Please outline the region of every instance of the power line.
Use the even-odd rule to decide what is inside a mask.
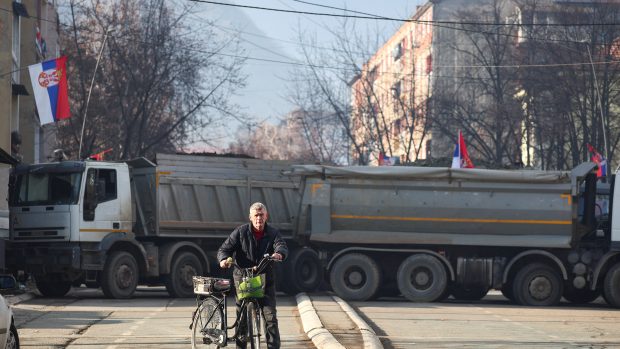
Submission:
[[[497,26],[514,25],[509,23],[484,22],[464,21],[442,21],[430,20],[408,19],[396,18],[373,15],[358,15],[336,14],[332,13],[291,10],[257,6],[235,4],[206,0],[190,0],[188,1],[225,6],[251,9],[278,12],[300,14],[319,16],[345,18],[382,20],[402,22],[410,22],[424,24],[474,25],[493,26]],[[585,26],[613,26],[620,25],[620,23],[523,23],[520,25],[529,26],[562,27]],[[346,12],[357,12],[345,9],[310,3],[306,2],[308,4],[342,10]]]

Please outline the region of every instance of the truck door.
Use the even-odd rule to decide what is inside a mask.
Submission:
[[[82,202],[80,209],[80,241],[99,241],[108,234],[112,232],[121,232],[120,220],[121,206],[119,202],[118,189],[118,178],[116,169],[101,168],[90,168],[87,172],[84,188]]]

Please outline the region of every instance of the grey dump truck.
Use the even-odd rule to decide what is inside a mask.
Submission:
[[[601,294],[610,305],[620,307],[620,207],[615,208],[614,175],[607,185],[597,183],[595,164],[585,163],[568,172],[514,171],[471,169],[397,167],[334,167],[314,165],[293,166],[291,173],[301,177],[302,202],[300,208],[298,234],[306,236],[309,246],[318,251],[326,268],[332,289],[341,297],[351,300],[365,300],[382,295],[401,294],[415,303],[441,300],[451,295],[457,299],[476,300],[485,296],[490,289],[501,290],[506,297],[520,304],[548,306],[558,303],[562,297],[576,303],[590,302]]]
[[[32,275],[40,292],[48,296],[63,296],[76,284],[102,288],[106,296],[116,298],[130,298],[138,285],[165,285],[171,296],[184,297],[193,296],[192,275],[219,274],[215,254],[219,246],[236,226],[248,222],[249,208],[252,202],[261,201],[269,208],[271,224],[279,228],[286,239],[290,239],[293,250],[289,259],[310,265],[296,275],[314,274],[319,267],[317,255],[296,247],[292,237],[300,199],[298,178],[283,175],[282,171],[290,169],[291,162],[203,156],[157,154],[155,164],[145,159],[119,162],[75,161],[17,166],[12,174],[10,205],[11,232],[6,266],[15,273]],[[301,283],[315,289],[322,275],[315,275],[314,284]],[[285,286],[290,291],[295,291],[290,284]]]

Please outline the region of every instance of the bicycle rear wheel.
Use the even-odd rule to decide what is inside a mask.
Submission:
[[[250,343],[250,349],[260,349],[261,345],[260,341],[261,339],[261,329],[260,314],[260,310],[255,302],[250,302],[247,306],[247,312],[248,316],[247,321],[247,338]]]
[[[226,331],[223,327],[223,310],[218,305],[218,301],[214,298],[209,297],[202,301],[202,302],[195,314],[192,324],[192,332],[191,343],[193,349],[199,348],[203,349],[208,348],[217,348],[219,343],[220,345],[223,341],[223,331]]]

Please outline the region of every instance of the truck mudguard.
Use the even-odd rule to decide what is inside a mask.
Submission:
[[[194,243],[189,241],[182,241],[163,246],[160,251],[160,274],[164,275],[170,273],[170,266],[172,262],[172,259],[176,252],[183,247],[189,247],[194,251],[198,253],[204,262],[205,266],[205,271],[210,274],[210,265],[208,262],[209,260],[206,254],[201,247]]]
[[[614,251],[605,254],[599,261],[594,271],[593,272],[593,280],[591,284],[590,283],[590,288],[594,290],[598,284],[598,278],[600,277],[603,267],[607,265],[608,260],[609,261],[620,254],[620,252]]]
[[[559,268],[561,270],[563,279],[566,280],[568,279],[568,275],[566,269],[563,264],[561,260],[549,252],[541,250],[529,250],[521,253],[516,256],[509,262],[504,270],[504,274],[502,279],[502,283],[506,283],[508,278],[509,273],[513,265],[524,257],[530,255],[540,255],[545,257],[553,261]]]
[[[141,254],[141,258],[136,259],[140,265],[140,269],[142,269],[148,272],[147,254],[145,249],[140,243],[136,241],[133,233],[115,232],[116,233],[111,233],[105,236],[99,244],[99,250],[107,253],[108,250],[113,247],[113,245],[119,242],[129,243],[138,250]]]

